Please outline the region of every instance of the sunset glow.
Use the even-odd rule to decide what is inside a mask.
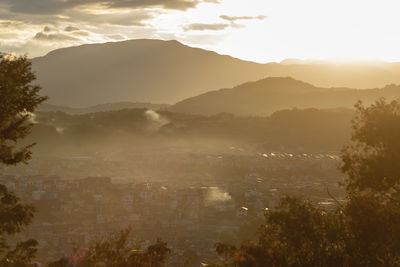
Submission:
[[[187,45],[204,48],[243,59],[260,62],[279,61],[288,58],[311,59],[360,60],[373,60],[396,61],[400,60],[400,35],[396,34],[400,21],[400,17],[396,14],[400,6],[399,2],[394,0],[376,1],[350,1],[308,0],[304,1],[236,0],[206,1],[153,1],[154,4],[140,5],[134,1],[122,5],[120,1],[81,1],[80,5],[61,5],[61,1],[31,1],[29,8],[24,6],[22,0],[0,0],[0,51],[8,52],[25,53],[32,57],[42,55],[56,48],[82,44],[144,38],[169,40],[175,39]]]

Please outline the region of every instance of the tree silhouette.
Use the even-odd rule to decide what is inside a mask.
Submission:
[[[400,266],[400,170],[398,166],[400,159],[400,101],[393,101],[389,103],[381,99],[366,109],[361,102],[356,104],[357,116],[352,123],[353,131],[353,144],[344,148],[342,154],[343,163],[342,171],[348,175],[344,184],[348,194],[348,201],[344,209],[347,221],[348,232],[350,233],[349,242],[347,243],[348,249],[351,253],[352,264],[367,266]]]
[[[65,267],[73,265],[79,267],[104,266],[127,267],[164,267],[167,254],[171,252],[166,243],[159,240],[154,244],[150,246],[145,250],[140,248],[139,244],[131,242],[130,238],[131,234],[131,229],[126,229],[112,234],[103,240],[98,241],[94,245],[90,246],[82,257],[75,262],[65,258],[49,264],[48,267]]]
[[[340,169],[348,176],[343,184],[347,192],[347,199],[343,205],[338,203],[336,210],[330,212],[299,198],[287,197],[283,198],[277,208],[266,215],[266,223],[261,227],[259,243],[244,242],[240,248],[221,244],[216,244],[217,252],[222,258],[221,262],[212,266],[400,266],[400,169],[397,165],[400,161],[400,101],[393,101],[389,103],[382,99],[369,107],[364,107],[361,102],[356,104],[357,115],[352,122],[352,144],[344,148],[341,155],[343,163]]]
[[[31,120],[36,107],[47,98],[38,94],[40,87],[30,84],[35,80],[35,76],[31,69],[31,64],[26,57],[17,57],[0,54],[0,98],[1,102],[0,109],[0,164],[7,165],[14,165],[20,163],[26,163],[31,157],[31,153],[30,149],[34,144],[26,146],[18,147],[18,142],[29,134],[33,124]],[[8,239],[12,236],[22,231],[32,221],[34,209],[32,206],[21,204],[19,199],[3,185],[0,185],[0,266],[24,266],[31,262],[35,255],[36,251],[37,241],[31,239],[24,242],[17,242],[13,248],[9,244]]]

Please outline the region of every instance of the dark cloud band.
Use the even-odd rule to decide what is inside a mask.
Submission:
[[[116,8],[137,9],[149,7],[159,7],[169,9],[185,10],[196,6],[202,2],[218,2],[218,0],[0,0],[0,4],[5,4],[8,10],[16,13],[33,14],[61,14],[66,10],[85,5],[96,4],[104,6],[106,8]]]
[[[48,34],[44,32],[38,32],[33,38],[34,40],[45,41],[64,41],[68,40],[71,41],[78,40],[78,39],[68,35],[63,34],[59,34],[55,33]]]

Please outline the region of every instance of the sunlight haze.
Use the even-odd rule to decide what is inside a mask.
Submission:
[[[174,4],[162,3],[158,4],[120,4],[111,5],[112,1],[83,1],[79,4],[60,5],[61,1],[33,1],[29,8],[24,6],[22,0],[0,0],[0,51],[6,52],[27,53],[31,57],[40,56],[57,48],[83,44],[146,38],[152,39],[177,40],[187,45],[202,48],[242,59],[259,62],[278,62],[288,58],[349,61],[356,60],[370,60],[399,61],[400,36],[396,34],[400,20],[398,13],[400,3],[394,0],[376,1],[344,1],[312,0],[300,1],[240,0],[178,1]]]
[[[400,68],[400,0],[32,0],[0,0],[0,267],[321,267],[400,266]]]

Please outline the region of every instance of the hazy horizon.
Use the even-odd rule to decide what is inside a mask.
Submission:
[[[91,43],[85,43],[67,46],[60,47],[47,51],[42,54],[31,56],[27,53],[18,54],[14,52],[3,52],[19,55],[27,54],[28,58],[33,59],[45,56],[54,51],[62,49],[69,48],[77,47],[94,44],[105,44],[110,43],[130,41],[141,40],[148,40],[171,41],[176,41],[184,45],[189,47],[203,49],[203,50],[217,53],[218,55],[227,56],[245,61],[261,64],[275,63],[282,64],[297,64],[301,65],[306,64],[322,64],[345,65],[377,65],[387,63],[400,63],[400,58],[392,61],[375,58],[344,59],[331,57],[333,58],[301,58],[299,57],[295,58],[293,57],[283,58],[279,60],[264,61],[260,61],[238,57],[234,55],[230,54],[225,54],[216,50],[209,49],[194,45],[185,43],[176,39],[168,39],[146,38],[140,38],[134,39],[135,38],[131,39],[111,41],[103,41]]]

